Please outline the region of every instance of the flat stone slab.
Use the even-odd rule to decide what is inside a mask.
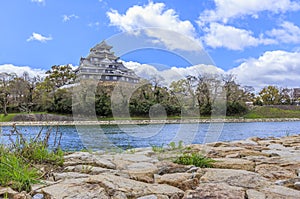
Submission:
[[[109,195],[114,195],[112,194],[116,191],[124,192],[125,193],[127,197],[133,197],[133,198],[145,196],[153,194],[156,195],[164,195],[170,197],[181,196],[185,193],[181,190],[175,187],[169,185],[161,184],[151,184],[137,181],[109,174],[104,175],[100,174],[100,175],[91,176],[86,182],[87,182],[91,184],[98,184],[102,187],[107,191]]]
[[[245,190],[239,187],[230,186],[230,185],[223,183],[218,183],[216,184],[212,183],[209,183],[205,184],[200,184],[198,188],[195,190],[190,190],[186,192],[183,198],[184,199],[206,199],[210,198],[221,199],[241,199],[246,198],[246,195]]]
[[[203,183],[227,183],[228,185],[252,189],[268,186],[271,184],[267,179],[263,177],[256,173],[248,171],[243,170],[225,169],[206,169],[206,171],[204,175],[200,178],[200,184]]]
[[[232,169],[237,169],[241,170],[254,171],[255,169],[255,163],[252,161],[247,160],[243,159],[235,158],[215,158],[213,159],[217,161],[213,163],[213,167],[215,168]]]

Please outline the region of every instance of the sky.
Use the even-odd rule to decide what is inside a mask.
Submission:
[[[178,0],[129,0],[125,1],[111,0],[0,0],[0,72],[14,72],[18,74],[28,71],[31,76],[42,74],[54,65],[71,64],[75,67],[79,65],[80,57],[86,57],[92,47],[104,40],[113,47],[113,51],[123,61],[125,66],[132,69],[139,75],[143,77],[159,76],[166,84],[189,75],[198,75],[204,73],[227,73],[234,74],[237,82],[243,85],[252,86],[258,89],[268,85],[275,85],[281,87],[300,87],[300,0],[250,0],[246,1],[236,0],[190,0],[186,1]]]

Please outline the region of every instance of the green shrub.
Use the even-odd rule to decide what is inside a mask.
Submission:
[[[212,167],[212,163],[216,161],[210,158],[207,158],[204,156],[200,154],[196,153],[192,153],[190,154],[184,154],[181,156],[180,156],[174,160],[174,163],[186,165],[193,165],[202,168],[207,168]]]
[[[55,165],[62,166],[64,161],[63,154],[64,156],[64,152],[59,148],[55,151],[50,151],[47,147],[43,142],[35,142],[31,140],[31,141],[25,143],[23,147],[19,150],[19,154],[23,157],[29,161],[27,162],[42,164],[50,164]]]

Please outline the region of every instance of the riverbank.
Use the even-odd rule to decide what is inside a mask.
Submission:
[[[34,185],[30,194],[16,192],[8,188],[0,188],[0,194],[6,192],[9,196],[17,198],[51,198],[56,199],[60,198],[73,199],[85,198],[106,199],[159,199],[220,198],[225,199],[236,198],[259,199],[295,199],[300,198],[300,135],[278,138],[269,138],[263,139],[255,137],[245,140],[230,142],[220,142],[203,145],[198,144],[181,147],[169,147],[159,151],[152,148],[131,149],[123,153],[77,152],[65,155],[65,161],[63,166],[59,171],[55,171],[39,184]],[[191,165],[184,165],[172,163],[174,159],[184,153],[200,153],[215,160],[211,168],[201,168]]]
[[[144,119],[138,120],[114,120],[92,121],[24,121],[4,122],[0,122],[0,126],[10,126],[14,125],[21,126],[55,126],[59,125],[63,126],[74,125],[128,125],[133,124],[137,125],[150,124],[178,124],[185,123],[183,124],[194,123],[211,123],[215,122],[222,123],[228,123],[251,122],[279,122],[296,121],[300,121],[300,118],[269,118],[251,119],[239,118],[235,118],[233,119],[182,119],[152,120],[148,120]]]

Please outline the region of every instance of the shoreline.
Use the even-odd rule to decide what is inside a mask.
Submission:
[[[236,123],[259,122],[291,122],[300,121],[300,118],[269,118],[247,119],[242,118],[232,119],[225,119],[220,118],[216,119],[182,119],[152,120],[120,120],[98,121],[22,121],[4,122],[0,122],[0,126],[10,126],[14,125],[21,126],[54,126],[58,125],[62,126],[79,125],[83,126],[96,125],[126,125],[161,124],[181,124],[204,123]]]

